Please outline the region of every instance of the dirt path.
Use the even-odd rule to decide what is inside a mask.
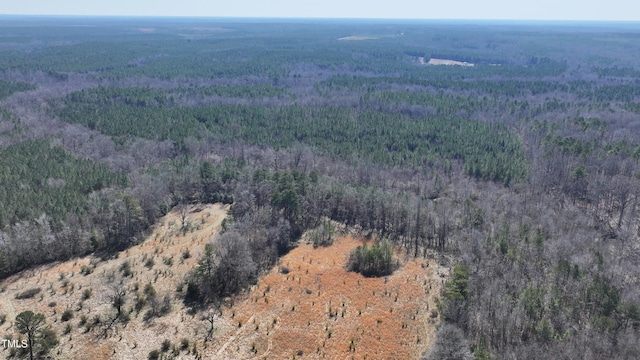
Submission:
[[[236,340],[239,336],[255,318],[255,315],[252,315],[247,321],[245,325],[238,328],[235,334],[230,337],[223,345],[218,351],[216,355],[217,355],[216,358],[221,359],[223,354],[227,347],[228,346]]]

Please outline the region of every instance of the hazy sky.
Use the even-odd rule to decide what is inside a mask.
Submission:
[[[393,18],[426,19],[484,19],[569,20],[611,20],[640,21],[640,0],[634,0],[453,0],[272,0],[102,0],[0,0],[0,14],[90,15],[177,16],[240,17],[321,17],[344,18]]]

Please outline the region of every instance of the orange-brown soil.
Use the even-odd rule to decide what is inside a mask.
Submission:
[[[363,242],[359,238],[340,237],[331,247],[314,249],[309,243],[301,245],[282,258],[279,266],[261,278],[259,282],[244,299],[224,311],[224,319],[231,323],[219,331],[220,338],[210,355],[222,359],[295,359],[416,359],[429,345],[433,337],[437,315],[435,300],[443,280],[436,275],[445,271],[424,260],[412,260],[405,263],[392,275],[384,278],[368,278],[345,270],[349,252]],[[289,269],[288,273],[282,272],[283,268]]]

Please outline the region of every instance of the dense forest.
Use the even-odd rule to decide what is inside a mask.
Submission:
[[[0,278],[34,266],[93,253],[106,258],[141,241],[155,221],[174,208],[197,203],[233,204],[223,232],[205,252],[185,281],[184,301],[194,307],[217,306],[225,298],[242,292],[292,248],[305,231],[321,231],[332,220],[381,242],[351,254],[351,269],[372,276],[392,273],[391,248],[409,257],[430,257],[453,269],[439,301],[443,322],[426,359],[549,359],[635,359],[640,357],[640,110],[640,28],[637,24],[539,23],[482,23],[298,20],[2,17],[0,46]],[[430,58],[469,62],[475,66],[427,65]]]

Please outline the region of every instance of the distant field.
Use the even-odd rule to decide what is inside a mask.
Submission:
[[[426,63],[429,65],[444,65],[450,66],[452,65],[463,66],[472,67],[476,65],[472,63],[471,63],[452,60],[442,59],[432,58]]]
[[[368,40],[372,40],[379,39],[379,37],[371,36],[346,36],[348,37],[343,37],[338,39],[338,40],[345,41],[353,41]]]

